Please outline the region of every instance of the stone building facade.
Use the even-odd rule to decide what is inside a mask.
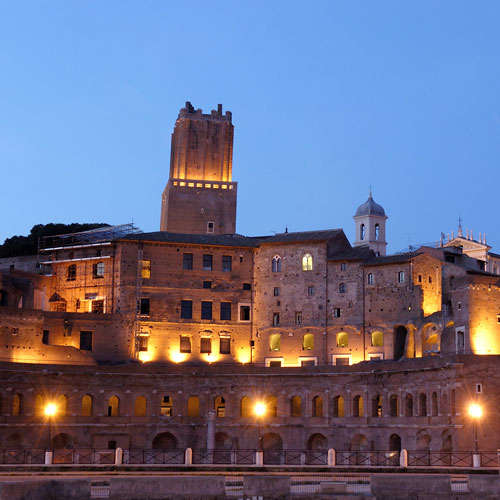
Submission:
[[[143,234],[129,224],[45,239],[32,272],[17,269],[12,258],[0,272],[0,447],[36,447],[43,439],[57,447],[177,448],[181,447],[255,448],[257,427],[252,411],[255,401],[264,400],[267,406],[264,446],[270,448],[398,450],[402,448],[446,450],[471,449],[471,422],[465,411],[469,402],[480,400],[487,410],[480,438],[484,446],[499,447],[496,401],[498,397],[496,365],[500,351],[500,286],[495,257],[481,240],[483,259],[469,253],[467,245],[446,243],[402,254],[386,255],[386,213],[371,197],[355,211],[356,240],[352,246],[341,229],[247,237],[235,234],[236,184],[232,182],[232,115],[219,109],[207,115],[187,104],[180,114],[173,134],[170,178],[162,202],[162,231]],[[47,434],[42,409],[48,401],[56,401],[59,409],[56,427]],[[206,442],[207,411],[217,412],[216,443]]]

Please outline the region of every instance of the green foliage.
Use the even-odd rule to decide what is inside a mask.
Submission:
[[[0,246],[0,258],[7,257],[11,257],[29,255],[35,255],[38,250],[39,239],[45,236],[50,236],[73,233],[90,230],[102,227],[108,227],[110,224],[102,223],[74,223],[70,224],[54,223],[48,224],[40,224],[33,226],[28,236],[15,236],[5,239],[4,244]]]

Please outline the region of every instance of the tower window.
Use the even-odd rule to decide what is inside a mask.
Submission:
[[[405,272],[403,271],[399,271],[398,274],[398,283],[404,283],[405,281]]]
[[[151,275],[151,261],[149,260],[142,260],[141,271],[141,277],[145,279],[149,279]]]
[[[214,226],[215,226],[214,222],[210,221],[208,222],[207,223],[207,233],[214,233]]]
[[[360,226],[360,240],[364,240],[365,238],[365,226],[366,225],[362,224]]]
[[[340,270],[342,271],[346,271],[346,267],[347,267],[346,263],[341,263],[340,266]]]
[[[93,277],[96,278],[103,278],[104,276],[105,265],[104,262],[99,262],[93,265]]]
[[[334,308],[333,313],[333,317],[336,318],[340,317],[341,315],[341,309],[339,308]]]
[[[279,256],[275,256],[272,260],[272,272],[281,272],[282,267],[281,264],[281,257]]]
[[[346,284],[344,283],[340,283],[339,286],[339,293],[346,293]]]
[[[77,265],[73,264],[69,266],[67,272],[67,281],[74,281],[76,278],[76,266]]]
[[[273,294],[275,296],[280,296],[280,287],[274,287]]]
[[[313,296],[315,292],[314,286],[309,286],[308,289],[308,296]]]
[[[375,224],[375,240],[379,240],[380,234],[380,228],[379,224]]]
[[[273,326],[279,326],[280,324],[280,314],[279,312],[275,312],[274,314],[273,312],[273,323],[272,321]]]
[[[312,256],[308,253],[306,253],[302,258],[302,270],[305,271],[312,271],[313,269],[313,261]]]
[[[295,324],[297,325],[301,325],[302,323],[302,312],[298,311],[300,312],[295,312]]]
[[[367,284],[372,285],[374,284],[374,277],[373,273],[368,273],[367,278]]]

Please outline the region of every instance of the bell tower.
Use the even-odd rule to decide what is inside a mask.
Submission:
[[[195,110],[189,101],[186,106],[181,109],[173,131],[171,145],[170,176],[162,196],[161,222],[160,230],[178,233],[205,234],[235,234],[236,224],[237,183],[232,181],[232,163],[233,135],[232,114],[228,110],[223,116],[221,104],[209,114],[203,114],[201,109]]]
[[[378,255],[385,256],[387,244],[386,239],[386,221],[388,217],[385,214],[383,207],[374,201],[370,190],[369,198],[365,203],[359,206],[354,217],[356,233],[354,247],[365,245],[374,251]]]

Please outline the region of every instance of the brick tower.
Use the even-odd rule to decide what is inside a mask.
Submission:
[[[232,182],[232,159],[233,135],[232,114],[228,110],[223,116],[221,104],[209,114],[203,114],[201,109],[195,110],[189,101],[185,107],[181,109],[172,134],[171,150],[170,176],[162,197],[161,223],[160,230],[178,233],[213,234],[234,234],[236,221],[237,182]]]

